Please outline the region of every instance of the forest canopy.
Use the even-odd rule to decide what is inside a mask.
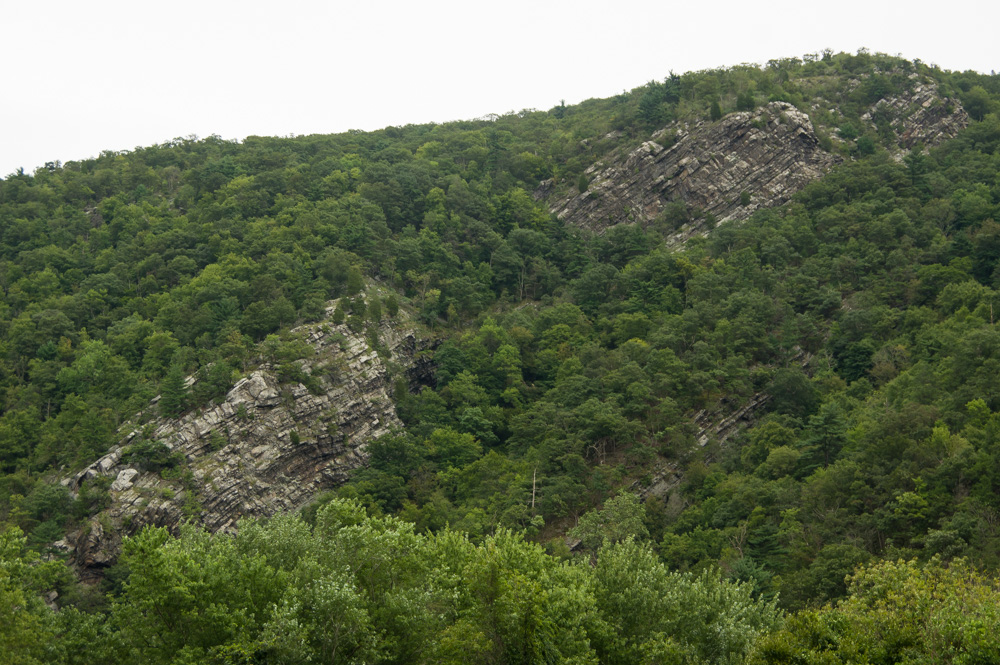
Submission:
[[[669,76],[615,97],[470,121],[292,138],[187,139],[9,175],[0,182],[0,609],[0,647],[17,662],[639,662],[931,662],[994,660],[1000,537],[1000,364],[1000,224],[1000,79],[861,51]],[[78,586],[53,543],[82,528],[110,502],[109,483],[93,482],[74,495],[59,482],[118,443],[120,426],[139,415],[173,417],[207,405],[263,361],[285,366],[287,381],[309,382],[293,368],[302,344],[287,332],[296,324],[322,320],[335,299],[340,319],[366,335],[400,312],[435,342],[433,387],[394,393],[403,429],[368,444],[369,466],[298,514],[242,524],[236,535],[146,528],[124,542],[122,558],[99,586]],[[542,181],[559,192],[586,193],[589,167],[678,123],[715,120],[772,101],[788,102],[811,116],[824,147],[844,162],[783,204],[672,249],[664,238],[700,212],[678,203],[649,225],[620,223],[599,234],[565,224],[533,196]],[[956,139],[903,151],[891,117],[865,115],[874,104],[909,90],[916,76],[963,105],[971,120]],[[155,441],[140,441],[127,451],[137,469],[184,478],[190,463]],[[723,418],[757,403],[752,424],[723,442],[700,435],[697,418]],[[667,476],[677,482],[659,495],[648,489]]]

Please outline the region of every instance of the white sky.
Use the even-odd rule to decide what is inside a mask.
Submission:
[[[29,173],[47,161],[83,160],[105,150],[123,150],[193,134],[240,138],[250,135],[312,134],[476,117],[612,95],[668,74],[813,53],[826,49],[854,52],[860,47],[938,64],[947,70],[1000,70],[996,39],[1000,2],[957,4],[837,0],[821,3],[769,0],[765,2],[617,0],[613,2],[521,0],[487,3],[451,0],[349,2],[309,0],[173,0],[169,2],[133,0],[1,0],[0,41],[5,56],[0,81],[0,178],[22,167]]]

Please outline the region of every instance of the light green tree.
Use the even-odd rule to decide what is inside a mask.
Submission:
[[[630,538],[643,538],[649,535],[644,523],[645,511],[637,496],[629,492],[624,492],[618,496],[608,500],[601,510],[591,511],[581,517],[577,526],[570,530],[570,535],[581,540],[587,549],[596,550],[605,544],[618,543]]]
[[[50,563],[39,564],[35,555],[27,550],[24,534],[16,527],[9,527],[0,533],[0,661],[14,665],[37,665],[61,661],[61,654],[55,638],[55,617],[38,596],[39,586],[45,575],[54,564]]]
[[[630,539],[603,547],[594,568],[594,592],[600,614],[611,629],[606,635],[594,637],[603,663],[742,663],[760,636],[777,625],[780,615],[775,601],[763,602],[754,599],[752,585],[722,581],[715,571],[706,571],[698,576],[669,572],[649,546]]]
[[[873,665],[889,665],[899,663],[1000,663],[1000,596],[997,579],[985,576],[963,560],[956,560],[947,565],[934,559],[925,565],[914,561],[885,561],[863,568],[848,578],[850,596],[833,606],[801,612],[789,618],[783,629],[763,638],[750,662],[755,664],[804,663],[869,663]]]

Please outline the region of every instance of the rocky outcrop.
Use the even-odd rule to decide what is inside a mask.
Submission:
[[[727,415],[710,414],[705,410],[699,411],[693,418],[694,423],[698,428],[696,439],[699,446],[703,447],[713,441],[723,444],[730,438],[754,422],[758,411],[769,402],[770,395],[762,392],[754,394],[747,403],[737,408]],[[722,405],[727,406],[725,398]]]
[[[729,114],[718,122],[703,122],[676,129],[670,148],[655,140],[646,141],[623,157],[605,165],[593,165],[587,173],[591,181],[586,192],[556,201],[550,205],[551,211],[568,223],[600,231],[611,225],[627,222],[647,224],[655,220],[667,204],[677,201],[703,218],[710,214],[719,221],[747,218],[756,209],[783,203],[810,181],[824,174],[839,159],[822,149],[809,116],[787,103],[773,102],[754,111]],[[701,229],[696,222],[678,230],[675,240],[682,240]],[[671,131],[663,130],[653,138],[665,140]],[[544,196],[544,187],[537,195]]]
[[[149,524],[175,529],[188,518],[213,531],[233,529],[242,517],[264,517],[301,507],[323,491],[344,483],[349,473],[367,462],[366,444],[400,426],[391,396],[394,377],[421,384],[432,372],[423,349],[429,346],[395,321],[378,326],[379,353],[363,335],[328,320],[291,331],[315,348],[315,354],[298,362],[303,372],[313,376],[312,391],[301,383],[281,383],[275,370],[265,364],[238,381],[221,401],[174,419],[158,419],[132,429],[112,451],[63,483],[73,491],[100,478],[113,479],[110,484],[111,505],[71,539],[75,547],[75,561],[85,578],[115,561],[123,538]],[[138,441],[160,442],[168,448],[177,466],[158,473],[141,470],[129,450]]]
[[[744,430],[754,425],[763,409],[771,401],[771,395],[765,391],[753,394],[745,403],[735,403],[729,398],[722,399],[717,410],[710,412],[704,408],[691,416],[693,442],[700,447],[713,443],[723,446],[732,438]],[[632,483],[631,489],[644,501],[650,497],[662,498],[671,494],[682,482],[683,476],[679,466],[674,462],[661,460],[646,476]],[[797,346],[788,361],[804,367],[808,366],[813,356]]]
[[[825,174],[841,157],[824,149],[810,116],[788,103],[773,102],[751,112],[732,113],[717,121],[670,125],[634,149],[614,152],[585,171],[590,184],[585,192],[567,194],[551,180],[543,182],[535,193],[536,199],[548,201],[550,210],[565,222],[599,232],[620,223],[659,224],[671,246],[712,229],[714,223],[747,219],[756,209],[783,204],[810,181]],[[942,97],[935,82],[914,76],[908,91],[875,103],[860,119],[874,128],[886,122],[895,134],[899,150],[907,151],[919,143],[929,147],[955,136],[970,121],[958,100]],[[674,202],[681,204],[679,211],[668,209]],[[824,127],[832,133],[837,127]]]
[[[957,100],[942,97],[935,83],[914,81],[913,87],[909,92],[893,98],[881,100],[874,105],[862,116],[862,120],[875,126],[875,118],[880,112],[890,117],[889,124],[897,136],[900,147],[908,150],[920,143],[928,147],[936,145],[957,135],[959,131],[968,125],[969,117]]]
[[[771,397],[765,393],[756,393],[745,403],[725,415],[726,402],[722,401],[723,413],[710,413],[706,410],[699,411],[692,418],[692,424],[697,428],[694,434],[694,440],[700,448],[712,442],[722,445],[741,431],[753,425],[762,409]],[[684,476],[676,462],[661,460],[644,478],[632,482],[631,489],[644,501],[650,497],[665,497],[681,484]]]

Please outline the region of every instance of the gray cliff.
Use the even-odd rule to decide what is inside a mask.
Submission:
[[[840,142],[834,137],[825,144],[808,114],[786,102],[773,102],[752,111],[731,113],[716,122],[675,123],[659,131],[636,148],[614,150],[585,171],[589,184],[585,192],[558,186],[552,180],[543,182],[534,197],[547,202],[551,212],[567,223],[599,232],[621,223],[661,224],[671,246],[709,231],[715,223],[744,220],[757,210],[786,203],[794,194],[842,160],[836,149]],[[935,83],[914,79],[907,93],[877,101],[860,118],[873,129],[878,121],[888,122],[895,137],[897,155],[919,144],[930,147],[956,135],[970,120],[957,100],[942,97]],[[665,218],[665,210],[672,204],[680,204],[690,217],[680,220]],[[601,140],[620,140],[621,135],[610,134]],[[835,123],[840,115],[832,108],[829,116]],[[821,128],[835,137],[835,126]]]
[[[393,382],[402,380],[412,387],[429,381],[433,370],[422,351],[430,343],[421,342],[400,318],[377,326],[379,351],[372,347],[370,331],[361,334],[326,320],[293,330],[315,350],[315,354],[297,363],[316,380],[311,391],[302,383],[281,383],[272,367],[262,365],[237,382],[222,400],[173,419],[158,418],[127,431],[117,447],[63,483],[74,492],[99,478],[114,479],[110,486],[111,506],[97,515],[66,544],[85,577],[116,561],[123,536],[135,533],[147,524],[175,529],[188,518],[211,531],[232,530],[242,517],[264,517],[302,507],[322,492],[344,483],[351,471],[367,463],[366,444],[400,426],[392,398]],[[140,439],[160,442],[183,457],[179,472],[158,474],[127,463],[129,446]]]
[[[632,222],[647,224],[654,221],[668,203],[680,201],[689,209],[712,215],[720,221],[745,218],[758,208],[780,204],[810,181],[822,175],[839,160],[821,148],[809,117],[790,104],[774,102],[753,112],[731,113],[718,122],[702,121],[690,126],[681,126],[673,129],[673,144],[667,147],[655,140],[646,141],[623,157],[613,158],[606,165],[596,164],[587,171],[591,181],[588,191],[552,202],[550,210],[566,222],[598,231],[615,224]],[[749,203],[740,203],[743,191],[751,194]],[[653,136],[662,139],[672,134],[665,130]]]

